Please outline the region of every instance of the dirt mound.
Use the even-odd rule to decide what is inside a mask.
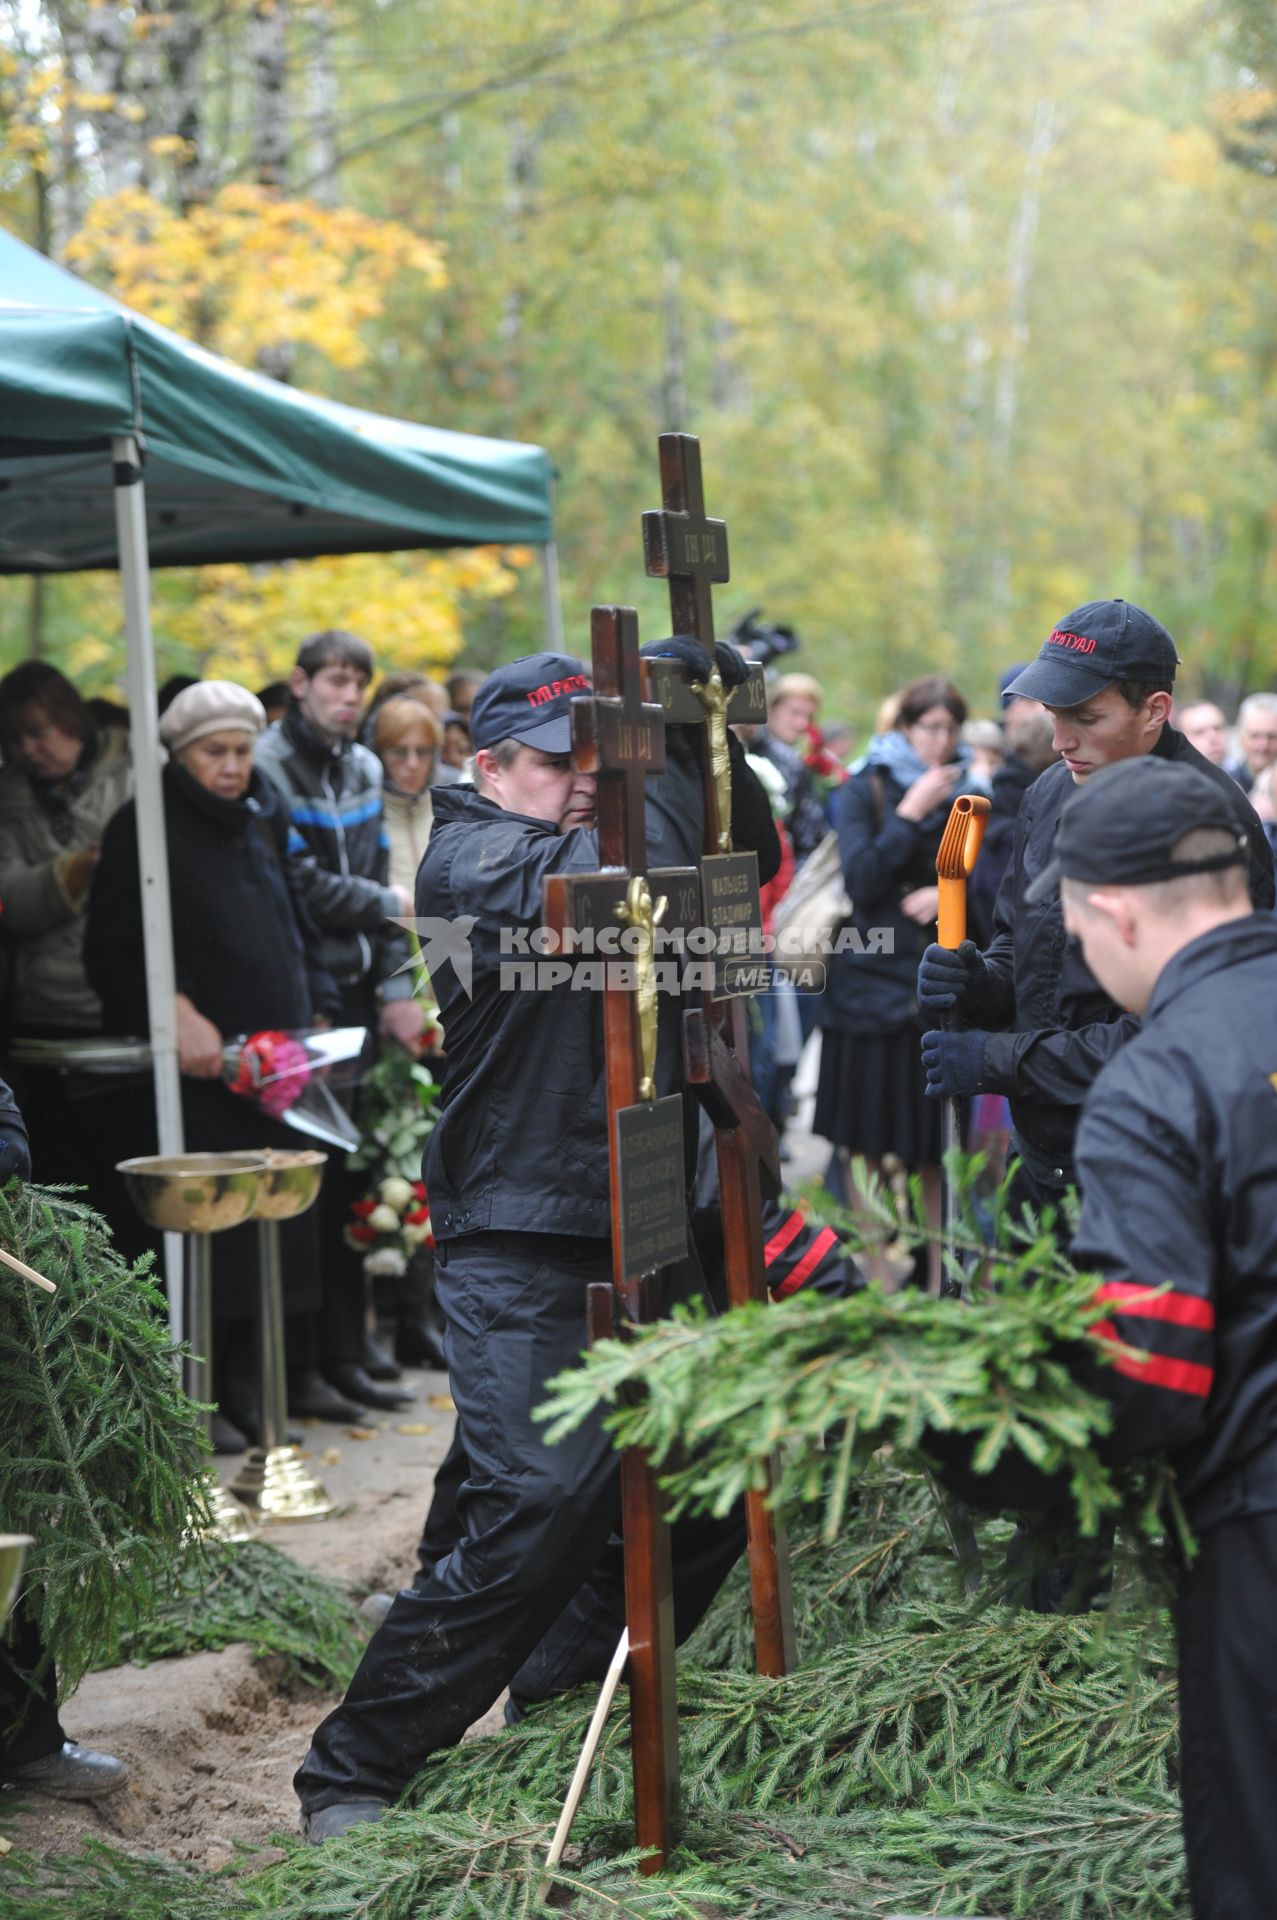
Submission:
[[[89,1675],[61,1713],[69,1736],[118,1755],[131,1768],[129,1786],[101,1802],[62,1802],[0,1791],[0,1833],[15,1846],[39,1856],[78,1847],[88,1838],[209,1868],[226,1864],[239,1844],[268,1848],[272,1834],[297,1831],[298,1809],[291,1782],[317,1723],[336,1701],[291,1681],[284,1660],[255,1660],[249,1647],[239,1645],[142,1667],[124,1666]],[[355,1431],[312,1425],[307,1434],[310,1461],[341,1508],[328,1520],[262,1529],[260,1537],[315,1570],[366,1591],[406,1586],[416,1571],[415,1547],[437,1466],[451,1437],[452,1415],[442,1375],[413,1376],[419,1404],[401,1419]],[[500,1725],[499,1704],[475,1732]],[[239,1462],[219,1462],[228,1481]]]
[[[297,1805],[290,1782],[316,1723],[331,1703],[309,1691],[299,1694],[284,1687],[284,1663],[271,1659],[255,1662],[249,1647],[236,1646],[143,1668],[123,1667],[88,1676],[65,1714],[69,1729],[83,1742],[115,1753],[130,1766],[130,1784],[117,1794],[94,1803],[68,1803],[8,1794],[0,1806],[5,1835],[18,1847],[39,1855],[77,1846],[88,1836],[212,1868],[232,1858],[236,1842],[265,1846],[274,1832],[296,1830]]]

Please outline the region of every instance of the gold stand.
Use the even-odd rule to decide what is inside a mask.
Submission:
[[[182,1388],[194,1402],[208,1407],[212,1399],[212,1314],[211,1233],[236,1227],[250,1216],[265,1171],[263,1155],[193,1153],[176,1156],[144,1156],[117,1163],[133,1202],[149,1225],[184,1235],[185,1330],[189,1351],[182,1359]],[[244,1507],[218,1481],[211,1467],[200,1467],[210,1514],[203,1536],[231,1543],[252,1538],[254,1528]],[[206,1442],[211,1452],[211,1411],[202,1416]]]
[[[287,1402],[279,1222],[304,1212],[316,1199],[327,1156],[317,1151],[288,1152],[269,1148],[261,1154],[266,1163],[254,1208],[258,1223],[259,1268],[258,1335],[260,1445],[251,1448],[230,1489],[234,1495],[261,1523],[326,1518],[336,1506],[300,1456],[298,1449],[285,1443]]]
[[[185,1237],[186,1322],[188,1343],[200,1350],[186,1354],[183,1361],[183,1388],[191,1399],[208,1405],[212,1396],[212,1318],[211,1235],[202,1231],[189,1231]],[[211,1466],[202,1473],[211,1517],[203,1536],[230,1544],[251,1538],[254,1530],[250,1516],[232,1492],[220,1484]],[[203,1416],[206,1436],[211,1444],[211,1412]]]
[[[27,1550],[34,1542],[32,1536],[15,1534],[0,1534],[0,1629],[4,1625],[17,1593]]]

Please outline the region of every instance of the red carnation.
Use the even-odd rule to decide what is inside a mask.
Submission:
[[[423,1181],[419,1180],[412,1184],[414,1194],[419,1201],[425,1202],[427,1197],[426,1188]]]
[[[348,1228],[347,1232],[350,1239],[359,1245],[369,1245],[376,1241],[377,1235],[374,1229],[366,1225],[359,1225]]]
[[[378,1204],[376,1199],[370,1198],[364,1200],[352,1202],[350,1206],[350,1211],[357,1219],[366,1220],[372,1213]]]

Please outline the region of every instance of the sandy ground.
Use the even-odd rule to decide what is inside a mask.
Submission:
[[[290,1782],[315,1725],[334,1701],[310,1690],[288,1689],[280,1662],[256,1661],[245,1646],[90,1674],[62,1710],[68,1736],[116,1754],[130,1765],[131,1781],[120,1793],[95,1803],[70,1803],[0,1792],[0,1837],[41,1856],[96,1837],[127,1849],[215,1867],[231,1859],[237,1843],[266,1847],[274,1833],[296,1830],[297,1804]],[[348,1429],[311,1422],[304,1429],[304,1451],[339,1510],[324,1520],[263,1527],[259,1537],[327,1576],[346,1579],[368,1591],[406,1585],[415,1569],[415,1546],[438,1464],[451,1438],[453,1418],[444,1375],[415,1371],[406,1376],[418,1399],[399,1416],[375,1416],[365,1440]],[[219,1477],[229,1482],[240,1462],[234,1458],[218,1460]],[[480,1730],[500,1724],[499,1703]]]

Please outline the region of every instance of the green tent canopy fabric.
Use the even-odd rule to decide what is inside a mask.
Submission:
[[[552,541],[552,464],[542,448],[432,428],[377,415],[286,387],[217,357],[125,307],[0,230],[0,573],[46,573],[118,566],[110,443],[113,436],[134,435],[144,451],[148,542],[151,566],[275,560],[321,554],[497,543],[544,545]]]

